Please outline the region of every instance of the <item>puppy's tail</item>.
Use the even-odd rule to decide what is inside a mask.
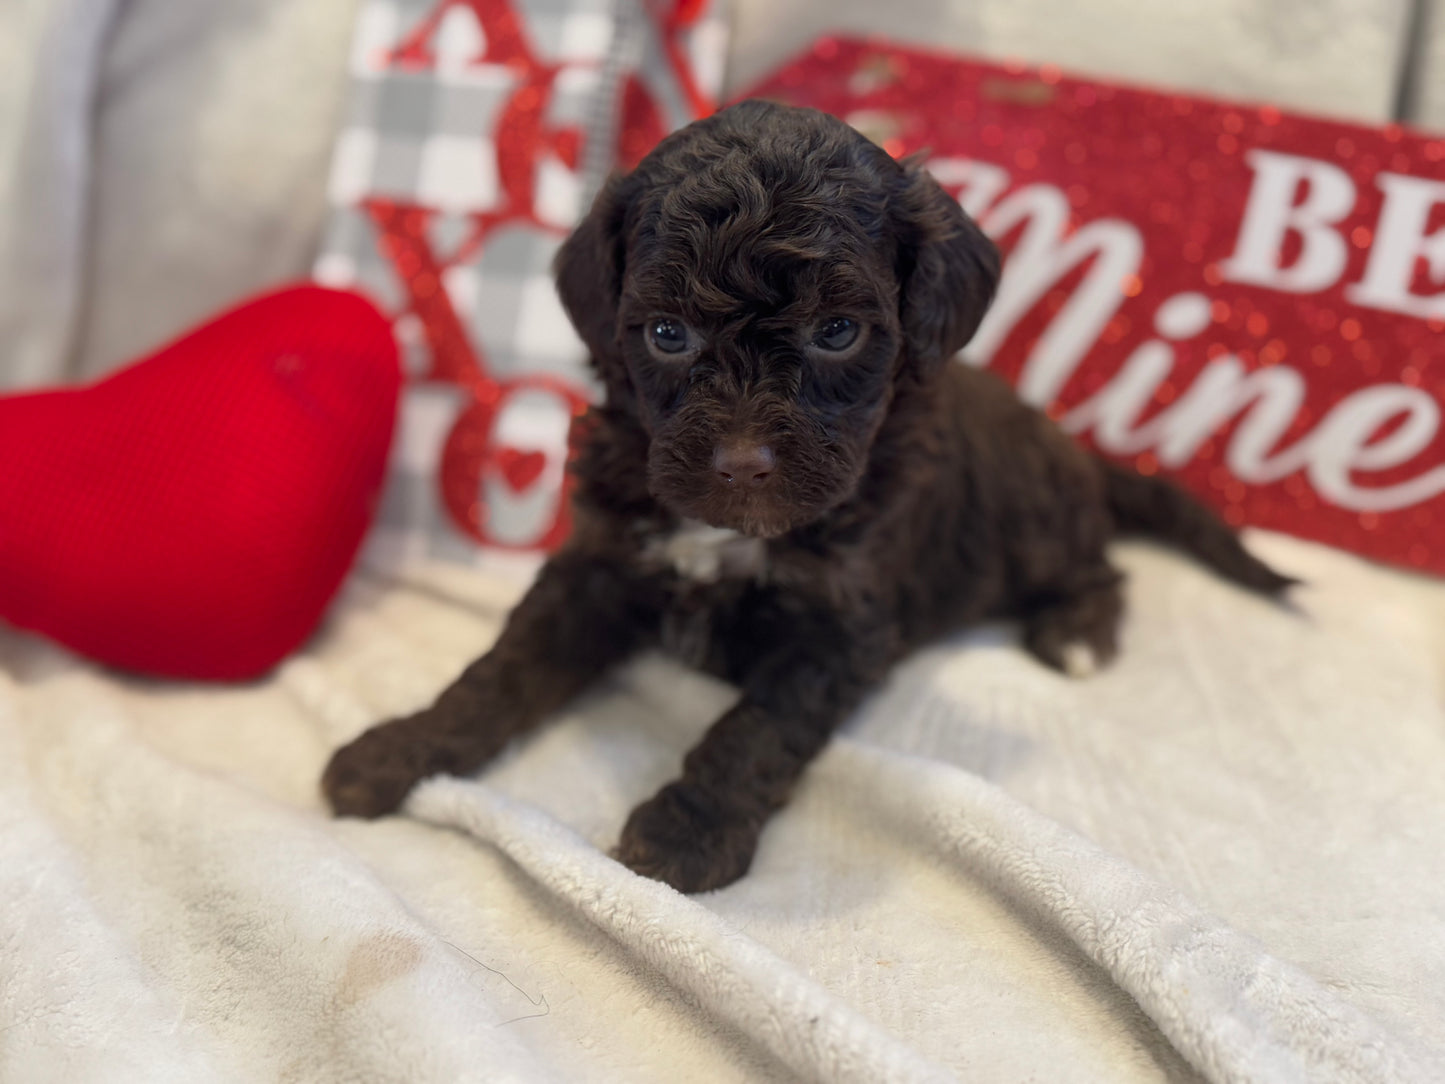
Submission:
[[[1101,459],[1107,502],[1120,534],[1138,534],[1152,537],[1187,552],[1228,579],[1266,595],[1277,596],[1300,581],[1278,573],[1248,552],[1236,534],[1215,514],[1179,488],[1164,479],[1144,475]]]

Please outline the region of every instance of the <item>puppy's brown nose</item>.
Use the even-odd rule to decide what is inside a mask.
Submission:
[[[765,481],[774,469],[775,457],[771,448],[765,445],[738,442],[720,446],[715,451],[713,459],[714,468],[720,480],[726,484],[759,484]]]

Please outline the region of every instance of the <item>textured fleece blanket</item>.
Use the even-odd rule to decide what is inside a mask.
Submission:
[[[521,585],[454,568],[420,567],[395,580],[360,577],[317,642],[269,679],[247,687],[199,689],[108,676],[16,633],[0,639],[0,1071],[4,1082],[169,1081],[999,1081],[1441,1082],[1445,1075],[1445,719],[1441,703],[1442,589],[1303,543],[1265,535],[1254,540],[1274,563],[1309,580],[1292,612],[1247,595],[1160,550],[1121,548],[1131,605],[1121,662],[1093,679],[1075,683],[1035,665],[1003,626],[966,634],[916,656],[849,723],[766,833],[752,873],[732,887],[690,899],[630,873],[605,856],[629,808],[674,773],[683,752],[733,692],[657,657],[638,660],[473,778],[425,783],[401,816],[372,823],[328,819],[315,780],[330,750],[376,719],[421,704],[491,640]]]
[[[429,783],[401,817],[367,825],[326,819],[314,783],[330,749],[378,718],[423,703],[493,637],[520,585],[453,569],[418,569],[395,581],[360,578],[317,643],[266,681],[236,689],[183,688],[115,679],[17,634],[0,632],[0,1083],[109,1081],[620,1081],[1445,1081],[1445,718],[1440,695],[1445,589],[1280,538],[1259,540],[1277,564],[1311,580],[1296,614],[1261,604],[1167,554],[1129,548],[1131,614],[1121,664],[1084,684],[1041,671],[1002,629],[983,630],[920,654],[849,724],[766,834],[753,873],[733,887],[693,900],[632,876],[604,856],[629,808],[665,780],[730,691],[656,659],[640,660],[473,780]],[[313,258],[355,0],[0,0],[0,388],[95,376],[255,287],[303,273]],[[745,0],[739,6],[734,86],[807,41],[813,19],[1110,72],[1385,118],[1406,3],[1197,3],[1187,33],[1159,38],[1135,6],[1026,3],[805,5],[801,0]]]

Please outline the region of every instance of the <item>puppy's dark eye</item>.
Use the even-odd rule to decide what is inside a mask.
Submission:
[[[822,350],[830,352],[841,352],[846,350],[856,342],[860,333],[860,326],[853,320],[842,317],[834,317],[824,323],[814,338],[812,345]]]
[[[686,352],[692,344],[693,336],[687,325],[673,318],[658,318],[647,324],[646,335],[649,346],[656,352],[671,355],[676,355]]]

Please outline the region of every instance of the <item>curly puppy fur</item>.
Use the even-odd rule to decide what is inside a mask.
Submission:
[[[950,361],[981,322],[1000,268],[995,246],[921,168],[895,160],[836,118],[753,100],[725,110],[666,138],[632,174],[611,180],[557,258],[559,294],[606,387],[606,398],[577,428],[574,537],[545,567],[494,646],[423,712],[377,726],[333,756],[322,786],[337,813],[372,817],[395,810],[415,783],[431,773],[470,773],[630,653],[665,646],[740,686],[741,696],[685,758],[680,776],[630,814],[615,854],[632,869],[690,892],[726,885],[747,871],[763,827],[836,727],[904,654],[935,637],[993,616],[1021,618],[1025,646],[1049,667],[1078,674],[1113,657],[1123,598],[1105,546],[1120,531],[1143,531],[1176,543],[1237,582],[1272,595],[1291,583],[1250,556],[1222,523],[1173,487],[1097,461],[989,374]]]

